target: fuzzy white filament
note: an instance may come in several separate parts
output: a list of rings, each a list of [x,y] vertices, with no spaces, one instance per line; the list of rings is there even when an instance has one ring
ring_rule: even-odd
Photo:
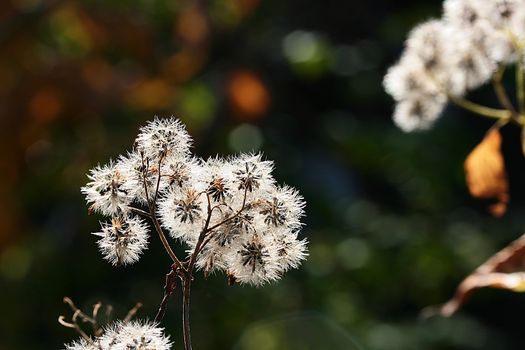
[[[124,265],[131,264],[137,261],[144,250],[147,249],[148,238],[149,238],[147,225],[141,219],[134,217],[119,216],[112,218],[110,223],[102,223],[101,231],[92,234],[101,237],[97,243],[105,259],[115,265]]]
[[[126,323],[118,322],[112,326],[105,329],[102,335],[91,340],[81,339],[66,346],[65,350],[167,350],[171,349],[172,344],[168,336],[164,336],[163,329],[154,324],[146,322],[139,322],[135,321],[130,323]]]
[[[399,62],[389,69],[384,79],[385,90],[395,99],[397,104],[394,114],[394,122],[403,130],[408,132],[430,128],[441,113],[449,98],[460,97],[490,80],[499,65],[515,63],[518,58],[523,56],[525,33],[525,2],[517,0],[445,0],[443,6],[443,18],[438,20],[430,20],[414,28],[408,36],[403,54]]]
[[[195,254],[197,268],[203,269],[206,274],[215,271],[222,271],[228,275],[230,282],[258,285],[281,278],[290,268],[296,268],[307,255],[306,240],[297,238],[302,225],[301,220],[304,213],[304,200],[292,187],[276,185],[272,172],[274,167],[273,162],[264,160],[261,154],[243,154],[226,158],[214,157],[205,160],[192,156],[189,149],[192,140],[180,121],[172,118],[154,120],[141,128],[132,151],[106,166],[98,167],[92,170],[89,176],[91,181],[82,190],[93,210],[112,217],[111,222],[102,224],[98,245],[105,259],[115,265],[124,265],[136,262],[147,245],[148,231],[146,224],[136,216],[137,211],[148,216],[154,215],[170,236],[188,246],[189,255]]]

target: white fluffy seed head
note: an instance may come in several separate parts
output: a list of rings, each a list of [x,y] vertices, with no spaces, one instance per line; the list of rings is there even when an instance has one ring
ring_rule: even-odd
[[[225,258],[228,270],[228,274],[233,277],[235,282],[257,286],[277,280],[281,277],[281,272],[278,262],[278,251],[269,236],[254,234],[253,235],[243,236],[244,239],[240,240],[233,247],[236,249],[231,249],[226,253]]]
[[[124,184],[124,188],[133,199],[134,202],[142,204],[147,204],[147,199],[152,199],[157,191],[157,183],[159,171],[158,163],[152,162],[136,151],[134,152],[130,152],[125,156],[121,156],[118,161],[117,165],[120,172],[127,175],[128,181]],[[166,178],[161,177],[158,186],[159,191],[162,191],[167,185]],[[143,185],[145,181],[146,186]]]
[[[482,0],[445,0],[443,4],[443,16],[446,21],[461,30],[484,29],[482,28],[487,26],[486,19],[490,11],[490,1]]]
[[[276,247],[278,259],[279,268],[283,273],[293,268],[297,268],[303,260],[305,260],[308,255],[307,248],[307,239],[298,239],[298,233],[286,229],[284,230],[278,231],[273,234],[274,243]]]
[[[163,329],[152,323],[135,321],[128,323],[120,323],[116,324],[111,332],[110,337],[115,345],[115,349],[130,350],[170,350],[172,344],[168,336],[164,336]]]
[[[425,69],[419,57],[408,52],[404,54],[396,65],[390,67],[383,81],[384,89],[397,101],[401,101],[409,99],[416,99],[423,95],[437,95],[442,94],[442,88],[438,82]]]
[[[145,321],[135,321],[127,323],[118,322],[109,327],[105,328],[102,335],[89,341],[82,339],[65,346],[65,350],[168,350],[172,348],[172,343],[168,336],[164,335],[163,328],[158,327],[156,324]]]
[[[274,186],[275,181],[272,175],[274,165],[272,161],[263,160],[261,153],[257,154],[242,154],[232,159],[231,164],[232,162],[233,181],[236,189],[242,192],[247,191],[247,193],[257,195],[257,193],[261,193],[267,191]]]
[[[169,157],[184,158],[188,155],[191,142],[191,138],[180,120],[173,118],[156,118],[152,121],[148,122],[145,126],[141,128],[135,141],[135,145],[137,152],[142,154],[153,163],[157,162],[160,157]]]
[[[90,181],[87,185],[81,188],[81,191],[86,197],[87,204],[91,204],[90,210],[101,213],[108,216],[121,214],[127,212],[129,203],[134,199],[128,192],[126,188],[128,180],[127,174],[121,171],[114,162],[110,161],[111,162],[103,166],[98,166],[90,170],[88,177]]]
[[[301,195],[293,188],[285,185],[276,187],[259,200],[257,204],[262,221],[265,226],[263,229],[266,231],[271,230],[275,228],[286,227],[290,229],[300,229],[302,226],[301,219],[304,214],[305,201]]]
[[[525,38],[525,2],[514,0],[447,0],[443,3],[443,20],[431,20],[415,27],[408,36],[405,49],[399,62],[389,69],[384,79],[385,89],[397,102],[393,118],[395,123],[406,132],[431,128],[445,106],[449,96],[461,97],[469,91],[484,84],[491,79],[499,63],[509,64],[515,61],[517,56],[516,43]]]
[[[103,256],[114,265],[131,264],[138,260],[147,245],[148,233],[144,222],[130,215],[130,203],[146,209],[152,204],[156,210],[155,214],[168,235],[188,245],[190,255],[196,246],[200,235],[204,234],[206,244],[197,257],[196,265],[207,274],[214,271],[223,271],[240,283],[258,285],[280,278],[288,269],[297,267],[306,256],[306,241],[297,239],[297,233],[302,227],[301,219],[304,214],[304,200],[295,189],[287,186],[277,186],[272,175],[273,162],[264,160],[262,154],[242,154],[226,158],[213,157],[205,160],[191,157],[189,150],[190,139],[181,123],[173,119],[156,119],[142,128],[136,140],[134,151],[120,157],[117,163],[95,169],[90,176],[92,182],[82,190],[98,211],[114,217],[110,223],[103,223],[101,231],[94,234],[100,237],[98,244]],[[120,196],[100,199],[107,193],[107,186]]]
[[[65,345],[65,350],[100,350],[100,349],[96,344],[94,340],[92,340],[88,341],[82,338],[67,345]]]
[[[448,27],[443,21],[437,20],[430,20],[415,27],[409,34],[406,44],[406,51],[417,57],[420,61],[425,72],[430,75],[439,82],[446,78],[449,61],[447,54],[449,49],[450,32]]]
[[[402,130],[406,132],[410,132],[418,130],[426,130],[433,126],[434,123],[437,119],[445,106],[446,100],[441,100],[432,95],[427,98],[423,98],[416,100],[408,100],[399,102],[395,108],[393,119],[396,125]]]
[[[139,218],[128,216],[118,216],[112,218],[111,223],[101,223],[101,231],[92,234],[100,237],[97,243],[104,258],[114,265],[118,266],[132,264],[139,260],[142,253],[147,247],[149,235],[147,225]]]
[[[185,188],[174,188],[170,189],[159,199],[158,210],[158,215],[163,226],[167,229],[170,236],[176,239],[181,239],[187,242],[195,241],[198,237],[204,225],[207,213],[207,204],[204,194],[189,186]]]

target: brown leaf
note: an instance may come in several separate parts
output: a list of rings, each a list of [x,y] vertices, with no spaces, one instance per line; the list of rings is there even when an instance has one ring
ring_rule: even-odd
[[[484,199],[496,199],[497,203],[490,207],[490,211],[494,216],[499,217],[505,213],[509,199],[508,188],[508,183],[506,175],[504,160],[500,150],[502,141],[499,130],[492,130],[486,136],[481,143],[476,146],[466,159],[464,164],[466,175],[466,182],[470,192],[473,197]]]
[[[456,312],[465,302],[474,290],[479,288],[486,287],[499,288],[511,290],[517,292],[525,292],[525,233],[520,238],[516,240],[490,258],[462,281],[456,290],[455,294],[451,300],[435,309],[427,309],[425,313],[430,314],[438,313],[446,317],[450,316]]]

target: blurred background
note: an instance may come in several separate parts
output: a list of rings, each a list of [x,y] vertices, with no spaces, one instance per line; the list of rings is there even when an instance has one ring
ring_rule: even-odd
[[[137,265],[117,269],[103,261],[95,244],[99,215],[89,215],[80,190],[89,169],[129,149],[140,126],[155,115],[180,117],[194,137],[194,152],[201,156],[259,150],[276,163],[276,179],[298,188],[307,200],[307,225],[302,233],[309,239],[310,256],[300,269],[290,272],[280,283],[259,288],[228,286],[223,275],[197,279],[192,294],[192,333],[195,349],[275,350],[280,349],[522,349],[525,295],[498,290],[479,290],[458,314],[448,319],[419,317],[424,307],[446,301],[465,275],[524,231],[525,168],[519,144],[519,131],[511,126],[504,128],[504,151],[510,179],[511,199],[508,213],[498,220],[487,214],[487,203],[470,198],[464,182],[463,161],[491,124],[451,106],[431,131],[405,135],[391,123],[393,101],[383,92],[381,82],[386,68],[398,59],[407,31],[418,23],[440,14],[441,1],[365,1],[157,0],[117,1],[3,0],[0,4],[0,350],[59,349],[78,335],[56,323],[59,315],[72,315],[61,299],[68,295],[87,312],[99,300],[113,305],[121,317],[139,300],[145,305],[138,316],[153,318],[162,295],[163,281],[170,262],[157,239],[152,237],[149,250]],[[179,294],[169,307],[164,325],[175,341],[175,349],[182,349]],[[470,97],[496,106],[489,88],[485,88]]]

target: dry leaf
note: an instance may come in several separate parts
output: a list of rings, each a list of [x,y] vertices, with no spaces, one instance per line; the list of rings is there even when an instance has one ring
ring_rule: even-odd
[[[428,309],[423,313],[430,314],[438,313],[443,316],[447,317],[453,314],[462,306],[473,291],[478,288],[487,287],[507,289],[517,292],[525,292],[525,234],[518,239],[494,255],[463,280],[456,290],[454,297],[446,303],[436,309]]]
[[[466,182],[471,195],[477,198],[488,199],[495,198],[498,202],[489,208],[493,215],[499,217],[505,213],[509,199],[508,188],[508,183],[505,170],[504,160],[500,150],[502,141],[500,133],[497,129],[489,132],[483,140],[475,148],[469,155],[465,161],[464,165],[466,174]]]

